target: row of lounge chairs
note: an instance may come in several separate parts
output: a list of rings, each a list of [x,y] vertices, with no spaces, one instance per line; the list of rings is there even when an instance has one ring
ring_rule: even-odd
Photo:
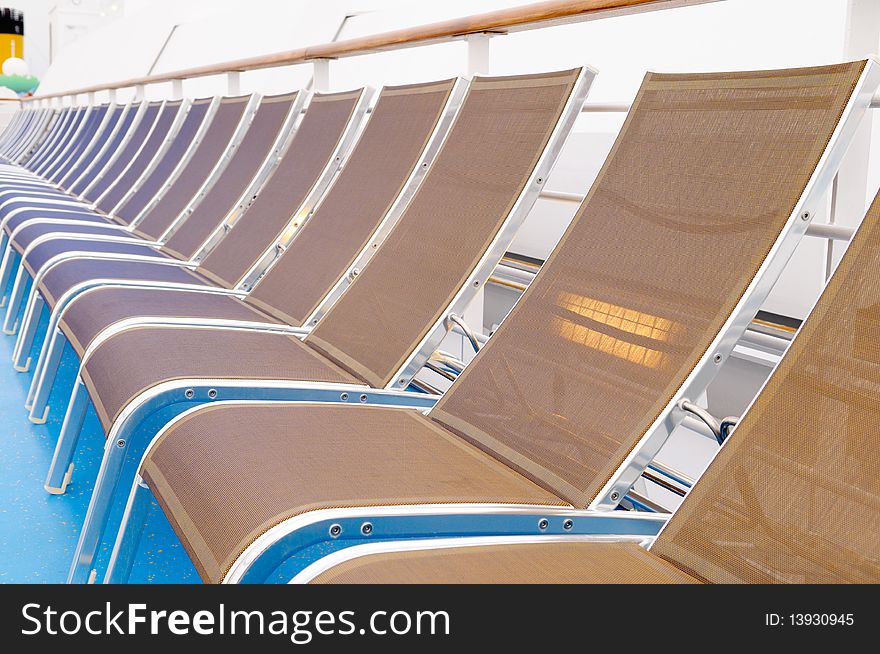
[[[95,581],[101,546],[114,542],[103,580],[118,583],[128,579],[149,504],[156,498],[205,582],[267,582],[292,558],[302,561],[295,582],[811,582],[880,580],[880,488],[870,439],[880,424],[880,352],[873,337],[880,304],[873,238],[880,202],[872,207],[833,277],[773,375],[741,420],[717,421],[697,402],[754,317],[811,222],[880,83],[878,62],[872,60],[805,69],[709,74],[647,74],[605,165],[558,246],[501,326],[466,368],[435,352],[493,271],[538,197],[596,76],[590,68],[512,77],[481,77],[331,94],[294,94],[23,110],[0,138],[0,214],[4,332],[16,337],[13,366],[33,375],[26,408],[33,423],[46,422],[54,398],[69,398],[45,490],[61,495],[74,478],[73,464],[87,409],[95,408],[107,443],[68,578],[70,582]],[[631,492],[675,427],[688,415],[703,419],[719,441],[718,454],[673,515],[649,510]],[[442,396],[421,391],[415,378],[431,361],[455,381]],[[60,388],[62,358],[79,359],[74,388]],[[112,512],[126,506],[116,534],[108,533]]]

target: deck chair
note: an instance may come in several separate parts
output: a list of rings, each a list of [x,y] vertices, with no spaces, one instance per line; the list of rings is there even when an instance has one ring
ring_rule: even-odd
[[[21,167],[10,167],[0,172],[0,200],[4,203],[10,199],[22,195],[38,198],[60,196],[51,178],[41,173],[36,173]],[[51,135],[44,148],[53,148],[55,152],[51,157],[50,163],[38,165],[55,166],[62,160],[61,150],[66,150],[67,140],[70,136],[70,130],[75,130],[74,122],[78,122],[83,113],[88,110],[82,108],[66,110],[55,125],[55,133]],[[48,155],[42,154],[33,159],[34,163],[38,162],[40,157]]]
[[[351,549],[303,570],[294,580],[324,583],[786,583],[880,583],[880,461],[875,453],[876,434],[880,431],[880,350],[875,339],[879,319],[880,293],[876,272],[880,263],[880,198],[879,194],[828,284],[779,365],[698,482],[654,540],[601,542],[586,537],[535,538],[482,543],[477,539],[462,539],[385,548],[380,545]]]
[[[37,178],[41,165],[52,155],[57,153],[56,148],[70,126],[70,122],[74,114],[74,108],[66,108],[58,111],[45,136],[31,151],[27,160],[22,166],[12,166],[5,169],[4,174],[16,179],[25,176]]]
[[[24,107],[13,116],[4,129],[0,141],[0,164],[4,163],[9,161],[8,155],[22,137],[24,137],[28,130],[31,122],[43,110]]]
[[[93,165],[77,180],[66,189],[69,194],[89,204],[95,204],[100,197],[125,171],[126,167],[137,154],[138,149],[148,136],[160,107],[159,103],[134,102],[125,106],[119,117],[119,122],[110,134],[108,142]]]
[[[69,225],[71,230],[87,230],[99,226],[131,227],[145,217],[165,191],[169,189],[186,165],[208,129],[217,110],[217,99],[209,99],[186,103],[179,107],[172,105],[159,115],[151,135],[120,180],[109,189],[96,204],[95,209],[84,206],[47,208],[29,208],[22,212],[7,213],[3,220],[6,247],[0,267],[0,284],[6,287],[14,269],[19,269],[7,311],[10,320],[4,322],[4,334],[15,334],[17,327],[14,321],[23,298],[28,279],[19,265],[24,248],[11,246],[20,230],[37,225],[49,225],[39,232],[42,237],[55,232],[62,233]],[[96,235],[95,240],[112,241],[120,239],[105,233]],[[163,128],[163,118],[173,121],[167,134]],[[134,184],[123,194],[120,190],[121,184]],[[181,182],[186,185],[199,180],[188,178]],[[199,187],[196,183],[186,187],[194,192]],[[103,249],[112,251],[113,245],[105,243]],[[42,204],[54,201],[46,199]],[[126,247],[120,244],[116,248]]]
[[[40,142],[51,130],[56,112],[49,109],[43,109],[39,111],[28,110],[20,115],[17,133],[8,135],[3,147],[3,151],[0,155],[0,172],[4,177],[8,175],[17,175],[23,178],[27,173],[27,169],[23,167],[26,162],[26,154],[33,153]]]
[[[57,110],[47,108],[41,115],[34,118],[29,125],[28,130],[10,150],[6,158],[10,166],[15,166],[20,170],[48,135],[57,116]]]
[[[61,192],[57,199],[50,197],[37,198],[17,197],[1,211],[4,232],[7,237],[13,230],[28,222],[53,220],[60,218],[66,221],[117,222],[126,220],[120,213],[127,207],[136,213],[143,206],[134,199],[141,186],[154,179],[160,184],[175,170],[175,158],[184,156],[202,127],[209,112],[213,113],[213,99],[192,101],[168,102],[158,115],[148,138],[140,147],[135,157],[122,174],[92,206]]]
[[[260,102],[259,95],[216,99],[208,108],[201,124],[188,147],[185,138],[186,123],[152,175],[145,179],[133,196],[118,212],[114,222],[109,223],[51,218],[34,224],[24,223],[10,232],[10,244],[21,256],[35,244],[55,238],[88,238],[96,240],[132,240],[136,242],[153,242],[157,239],[149,234],[162,234],[172,227],[189,205],[191,200],[205,191],[228,162],[246,133]]]
[[[464,81],[450,80],[383,89],[346,165],[308,219],[243,300],[239,293],[225,293],[223,286],[170,289],[116,285],[96,286],[82,292],[53,315],[37,362],[27,404],[32,420],[42,420],[48,415],[46,405],[66,341],[81,359],[97,338],[105,338],[109,329],[157,320],[206,319],[235,323],[264,323],[302,326],[334,300],[353,272],[362,269],[393,225],[420,183],[445,136],[466,88]],[[240,276],[253,262],[244,260]]]
[[[36,192],[51,191],[59,187],[63,174],[56,168],[63,163],[71,166],[77,163],[95,144],[96,137],[100,134],[108,116],[112,114],[113,104],[103,104],[92,107],[80,108],[83,118],[80,127],[72,137],[69,144],[67,152],[63,156],[59,153],[55,158],[56,173],[52,174],[38,175],[23,166],[5,166],[0,169],[0,188],[7,189],[19,186],[23,189]]]
[[[93,167],[97,164],[124,114],[125,105],[116,105],[112,104],[107,106],[102,120],[95,128],[94,133],[84,147],[81,154],[66,174],[57,181],[57,188],[69,191],[77,181]]]
[[[365,538],[385,540],[468,536],[598,534],[656,535],[665,515],[615,511],[683,415],[679,402],[701,395],[763,301],[827,191],[840,160],[880,81],[879,65],[872,61],[805,69],[721,74],[647,75],[609,157],[574,220],[528,290],[460,377],[427,414],[407,408],[308,403],[222,402],[191,410],[158,433],[141,462],[142,485],[131,492],[130,514],[139,515],[151,492],[171,521],[204,581],[266,581],[289,556],[341,548]],[[130,556],[129,541],[117,547],[117,558]],[[75,560],[70,580],[85,580]]]
[[[0,194],[0,203],[13,199],[34,198],[40,199],[49,198],[63,198],[59,191],[67,191],[96,161],[113,133],[125,107],[114,105],[101,105],[96,107],[73,147],[73,151],[67,161],[51,178],[47,180],[23,178],[13,183],[3,182],[0,186],[3,190]]]
[[[26,108],[15,115],[4,131],[2,142],[0,145],[0,170],[14,170],[14,152],[21,142],[25,140],[31,128],[39,113],[37,110]]]
[[[107,137],[102,133],[99,137],[102,142],[94,160],[82,169],[72,176],[65,189],[69,195],[78,196],[96,179],[109,163],[119,155],[126,138],[131,135],[130,129],[145,108],[144,103],[134,103],[126,105],[117,105],[110,113],[110,117],[106,130]],[[62,198],[58,189],[49,187],[33,177],[25,176],[20,167],[16,167],[19,181],[31,181],[35,187],[27,192],[32,195],[58,199]],[[16,194],[0,192],[0,210],[15,200]],[[47,121],[55,119],[50,116]],[[6,169],[3,175],[7,175]]]
[[[174,285],[236,287],[249,275],[257,275],[291,236],[291,210],[301,218],[292,222],[297,225],[308,215],[333,178],[343,157],[347,155],[365,113],[370,92],[360,91],[314,96],[300,127],[289,142],[284,156],[266,184],[246,200],[250,202],[243,216],[235,215],[229,223],[227,213],[213,213],[194,224],[191,215],[173,236],[159,247],[144,244],[82,241],[71,250],[65,241],[56,240],[41,244],[29,252],[30,261],[40,260],[41,267],[34,267],[33,282],[22,320],[23,325],[13,352],[14,362],[26,364],[44,304],[52,311],[58,310],[87,288],[116,281],[130,281],[157,286]],[[21,266],[6,310],[11,322],[15,321],[30,275],[26,266]],[[195,233],[199,234],[195,252],[184,253],[176,250]],[[65,251],[58,254],[59,243]]]
[[[0,183],[0,212],[8,203],[17,202],[20,206],[28,202],[36,202],[51,201],[59,206],[80,206],[67,193],[68,187],[80,177],[92,164],[108,139],[119,116],[119,108],[108,105],[100,105],[93,110],[85,120],[80,134],[71,146],[71,153],[55,171],[44,180],[25,178],[18,181],[7,180]]]
[[[40,219],[44,221],[61,218],[68,222],[76,219],[100,222],[94,210],[114,209],[120,196],[110,197],[117,183],[124,184],[130,190],[144,171],[163,140],[162,135],[167,133],[178,111],[175,107],[163,107],[164,103],[141,104],[140,110],[133,115],[130,127],[119,148],[106,164],[100,175],[93,177],[79,197],[73,197],[57,189],[39,199],[32,192],[32,197],[20,199],[20,193],[16,190],[11,197],[3,202],[0,211],[0,245],[6,254],[9,234],[17,225],[29,220]]]
[[[131,162],[153,125],[158,111],[158,105],[148,110],[148,105],[143,102],[114,107],[106,126],[96,140],[97,149],[82,160],[58,188],[46,186],[35,186],[27,191],[27,199],[23,200],[20,188],[0,192],[0,223],[4,222],[7,213],[11,219],[15,214],[30,211],[36,204],[50,210],[75,211],[94,204]],[[6,253],[8,242],[8,232],[0,229],[0,253]],[[7,299],[4,282],[0,306],[4,306]],[[55,218],[60,222],[72,221]]]
[[[26,165],[40,148],[51,133],[53,128],[59,116],[59,111],[47,107],[43,113],[32,120],[27,131],[11,149],[6,158],[8,163],[4,165],[4,172],[11,171],[24,172]]]
[[[249,126],[258,98],[241,97],[218,100],[197,101],[190,111],[177,136],[151,172],[140,181],[136,190],[118,209],[110,220],[96,213],[97,220],[56,218],[21,221],[8,232],[7,248],[0,264],[0,286],[6,286],[11,277],[19,278],[19,267],[23,266],[31,278],[54,255],[73,249],[87,249],[90,244],[98,251],[127,251],[122,243],[153,244],[183,216],[192,200],[203,194],[206,184],[220,173],[230,157],[223,154],[234,151]],[[145,239],[132,231],[145,224],[146,233],[154,233],[156,237]],[[20,283],[17,298],[24,293]],[[166,202],[165,197],[169,192],[171,196]]]
[[[27,157],[40,143],[47,134],[51,126],[56,113],[54,109],[48,108],[36,109],[28,109],[20,113],[19,128],[15,134],[10,134],[4,145],[3,153],[0,157],[0,166],[4,172],[23,171],[22,165],[27,162]]]
[[[158,426],[145,425],[208,398],[223,397],[226,389],[244,381],[246,387],[261,379],[308,380],[289,382],[315,391],[317,400],[329,390],[333,401],[425,404],[426,395],[399,393],[449,331],[448,315],[462,312],[495,267],[534,202],[580,110],[594,73],[583,68],[546,74],[473,79],[452,128],[417,191],[375,255],[313,329],[202,326],[138,328],[118,333],[101,344],[85,361],[64,422],[71,428],[62,434],[53,464],[55,470],[82,425],[81,411],[90,396],[110,438],[141,447]],[[128,450],[109,447],[77,558],[83,581],[106,520]],[[132,337],[147,360],[158,343],[167,343],[177,354],[140,367],[122,393],[110,393],[104,379],[116,377],[114,353],[132,343]],[[173,390],[177,378],[194,376],[210,379],[210,389],[197,384],[193,389]],[[201,356],[190,348],[194,338],[203,341],[218,357]],[[377,351],[365,334],[381,334],[383,350]],[[413,271],[424,261],[434,262],[430,270]]]
[[[42,177],[50,167],[56,164],[65,151],[70,140],[78,128],[83,116],[85,109],[81,107],[72,107],[62,113],[62,119],[43,150],[24,167],[35,175]]]
[[[153,139],[149,140],[144,150],[138,156],[143,163],[137,167],[142,176],[136,177],[138,170],[133,170],[129,173],[135,187],[132,192],[119,199],[112,197],[98,203],[91,209],[75,198],[71,198],[61,189],[57,192],[58,202],[42,221],[56,221],[62,224],[84,221],[118,221],[124,224],[134,218],[143,205],[134,199],[156,188],[161,189],[164,182],[173,178],[181,163],[186,161],[211,123],[217,109],[218,98],[208,98],[183,102],[177,113],[169,135],[156,131]],[[25,206],[30,197],[15,197],[15,206]],[[5,230],[7,234],[16,226],[21,226],[21,222],[13,221]],[[54,199],[50,195],[35,199],[38,203]],[[37,220],[31,212],[26,220]],[[152,144],[158,145],[158,149],[152,150]],[[74,214],[65,220],[68,212]],[[38,205],[30,209],[44,208]],[[115,205],[108,204],[115,200]]]
[[[150,198],[144,195],[138,195],[139,186],[155,179],[161,184],[166,176],[174,169],[160,168],[173,144],[181,144],[185,153],[202,123],[208,107],[207,103],[190,107],[189,100],[176,103],[167,103],[157,117],[147,141],[140,147],[137,155],[120,177],[98,200],[93,208],[75,200],[55,200],[47,198],[32,203],[26,198],[18,200],[0,212],[7,249],[11,233],[20,227],[37,222],[50,221],[60,218],[65,221],[106,223],[126,221],[120,213],[130,206],[139,213]],[[12,335],[17,330],[11,321],[4,321],[3,332]],[[19,305],[23,291],[20,285],[15,303]],[[24,212],[17,209],[23,204],[29,207]],[[4,270],[0,275],[9,275]],[[13,286],[13,298],[16,290]]]
[[[54,185],[61,187],[63,181],[74,167],[78,165],[83,157],[88,157],[88,153],[94,150],[96,137],[105,124],[106,120],[110,114],[110,104],[102,104],[90,108],[83,120],[82,126],[72,141],[68,152],[56,168],[47,174],[47,180]]]
[[[24,193],[33,188],[38,190],[40,185],[51,188],[57,186],[70,170],[91,147],[97,130],[103,125],[110,105],[96,105],[78,109],[65,138],[58,146],[58,153],[37,178],[23,170],[7,172],[0,175],[3,188],[20,188]]]
[[[95,221],[101,221],[100,213],[110,217],[121,203],[128,199],[143,176],[151,172],[152,168],[173,140],[187,114],[188,101],[150,103],[141,120],[131,137],[125,153],[117,158],[118,165],[111,166],[102,177],[101,182],[94,184],[82,198],[72,198],[61,191],[42,197],[19,197],[20,193],[12,188],[12,197],[6,200],[0,210],[0,225],[4,241],[8,236],[9,232],[23,222],[54,217]]]
[[[17,141],[23,135],[27,128],[29,121],[33,119],[36,110],[26,107],[17,112],[7,124],[0,136],[0,163],[7,162],[6,156]]]
[[[29,250],[38,244],[57,238],[148,243],[156,240],[139,236],[135,231],[143,222],[149,224],[147,231],[162,233],[171,227],[186,209],[191,199],[198,196],[206,184],[222,171],[246,131],[260,99],[253,97],[227,98],[213,102],[189,145],[186,123],[153,172],[139,186],[138,190],[118,211],[113,222],[72,220],[56,218],[23,223],[12,229],[9,235],[9,244],[27,263]],[[1,275],[8,280],[10,273],[5,271]],[[166,201],[166,193],[171,193],[171,201]]]

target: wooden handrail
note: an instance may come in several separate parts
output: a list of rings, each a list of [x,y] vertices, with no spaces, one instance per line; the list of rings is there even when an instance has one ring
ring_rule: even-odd
[[[721,0],[590,0],[568,1],[550,0],[421,26],[328,43],[267,55],[247,58],[124,80],[34,96],[27,100],[48,99],[185,79],[298,64],[323,59],[334,59],[464,38],[468,35],[484,33],[508,33],[626,14],[715,2]]]

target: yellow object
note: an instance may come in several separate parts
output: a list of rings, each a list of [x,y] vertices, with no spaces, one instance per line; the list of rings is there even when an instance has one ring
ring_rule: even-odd
[[[0,34],[0,62],[4,61],[8,58],[13,57],[17,57],[22,58],[24,54],[24,42],[23,35],[19,34]]]

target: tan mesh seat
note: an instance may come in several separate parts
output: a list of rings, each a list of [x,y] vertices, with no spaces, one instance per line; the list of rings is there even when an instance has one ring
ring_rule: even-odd
[[[167,258],[160,251],[145,243],[130,243],[70,238],[63,232],[50,232],[54,238],[38,244],[22,259],[21,264],[32,278],[54,257],[70,252],[84,252],[86,257],[92,253],[98,254],[111,253],[128,255]],[[117,237],[129,237],[127,233],[116,232]]]
[[[880,583],[880,455],[875,443],[880,429],[880,346],[876,338],[880,311],[880,193],[821,298],[752,407],[651,547],[638,553],[639,559],[665,563],[674,573],[717,583]],[[643,564],[621,558],[623,544],[547,544],[535,546],[453,548],[442,550],[378,554],[348,561],[314,578],[318,582],[442,582],[446,580],[497,583],[546,580],[625,581]]]
[[[180,265],[160,265],[145,261],[82,258],[65,260],[52,267],[43,277],[39,287],[40,292],[48,306],[53,307],[58,300],[66,292],[79,284],[99,279],[126,281],[130,280],[185,284],[212,285],[208,280]],[[159,259],[168,259],[164,257],[155,257]]]
[[[156,384],[156,370],[163,370],[161,381],[190,377],[263,380],[268,379],[296,379],[342,383],[352,383],[358,380],[304,344],[295,336],[272,333],[222,329],[136,328],[108,340],[97,349],[81,373],[106,432],[124,406],[139,393]]]
[[[490,584],[595,584],[700,583],[635,543],[576,542],[538,543],[419,550],[378,554],[356,558],[340,564],[315,577],[311,582],[326,584]]]
[[[107,287],[82,295],[64,312],[61,327],[78,356],[82,357],[90,342],[106,328],[120,321],[137,316],[218,319],[276,324],[281,322],[237,297],[209,293],[145,288],[129,288]]]
[[[441,150],[409,205],[373,259],[307,338],[302,346],[332,365],[347,370],[354,381],[385,385],[399,362],[410,355],[454,294],[468,282],[475,265],[501,228],[551,136],[579,76],[580,70],[543,75],[475,79]],[[165,380],[204,375],[206,369],[216,370],[214,376],[245,375],[251,362],[235,347],[230,348],[223,331],[199,329],[197,347],[181,346],[183,329],[145,328],[117,334],[102,343],[83,363],[82,374],[98,412],[110,419],[139,392]],[[373,230],[362,227],[356,241],[347,243],[348,254],[340,262],[338,254],[300,250],[295,238],[280,264],[266,275],[270,289],[255,288],[261,309],[292,320],[332,288],[317,283],[317,275],[306,276],[302,300],[289,301],[290,287],[297,287],[300,254],[318,265],[323,257],[347,266]],[[335,217],[324,225],[316,214],[310,222],[317,237],[306,239],[304,247],[311,248],[337,229],[344,217]],[[317,382],[306,369],[298,372],[291,362],[278,359],[273,378]],[[432,246],[440,251],[449,250],[433,274],[413,272]],[[410,169],[396,170],[400,176],[383,203],[390,203],[415,161],[419,148],[410,148]],[[382,334],[383,352],[381,367],[369,360],[377,334]],[[385,146],[380,138],[368,142],[372,152]],[[392,282],[396,292],[383,298],[378,294]],[[161,351],[166,355],[158,359],[143,355],[147,351]],[[398,281],[413,273],[415,277],[405,286]],[[381,156],[379,173],[390,164]],[[365,172],[357,181],[364,186],[369,178]],[[358,222],[371,218],[355,211]],[[371,216],[373,229],[382,216]],[[235,352],[237,360],[231,363],[228,353]],[[453,238],[470,237],[456,245]],[[373,158],[362,161],[369,170]],[[336,279],[346,272],[344,268],[336,271]],[[287,285],[276,283],[276,273]],[[433,109],[435,122],[440,107]]]
[[[427,417],[446,436],[455,433],[548,491],[558,501],[584,508],[688,376],[739,300],[800,199],[854,89],[865,62],[783,71],[688,75],[648,75],[608,161],[557,249],[491,340]],[[240,534],[273,526],[302,506],[298,497],[274,516],[239,524],[268,494],[282,496],[300,472],[263,470],[250,487],[229,485],[222,492],[191,480],[233,474],[242,461],[264,457],[245,435],[268,430],[272,423],[258,423],[245,407],[226,407],[226,426],[218,430],[201,428],[201,412],[165,433],[162,443],[146,456],[145,469],[154,480],[159,468],[168,486],[151,486],[185,542],[211,541],[222,531]],[[294,406],[275,409],[293,427],[285,431],[290,439],[304,438],[310,429],[322,435],[348,434],[348,429],[327,411]],[[331,447],[321,457],[302,462],[302,474],[332,479],[340,468]],[[398,411],[372,408],[369,419],[391,437]],[[207,501],[229,508],[228,518],[218,509],[207,523],[184,512]],[[639,555],[632,574],[659,567],[668,575],[677,576],[653,557]],[[227,458],[222,472],[207,469],[219,462],[200,458],[202,453],[220,447]],[[374,360],[386,355],[372,328],[360,340],[380,351]],[[379,469],[362,474],[392,483],[395,470]],[[386,494],[376,499],[369,488],[357,496],[366,504],[390,501]],[[622,556],[616,548],[598,555],[620,561]],[[394,455],[405,460],[416,455],[407,451]],[[353,448],[363,432],[353,434]],[[717,265],[722,250],[725,266]],[[166,500],[173,491],[176,504]]]
[[[281,409],[270,404],[248,407],[208,407],[193,420],[183,419],[172,433],[173,437],[161,439],[144,465],[145,477],[172,521],[204,579],[218,582],[236,557],[257,536],[283,518],[322,508],[399,504],[485,502],[546,505],[561,504],[557,498],[413,411],[342,405],[300,405]],[[332,452],[332,471],[325,465]]]

